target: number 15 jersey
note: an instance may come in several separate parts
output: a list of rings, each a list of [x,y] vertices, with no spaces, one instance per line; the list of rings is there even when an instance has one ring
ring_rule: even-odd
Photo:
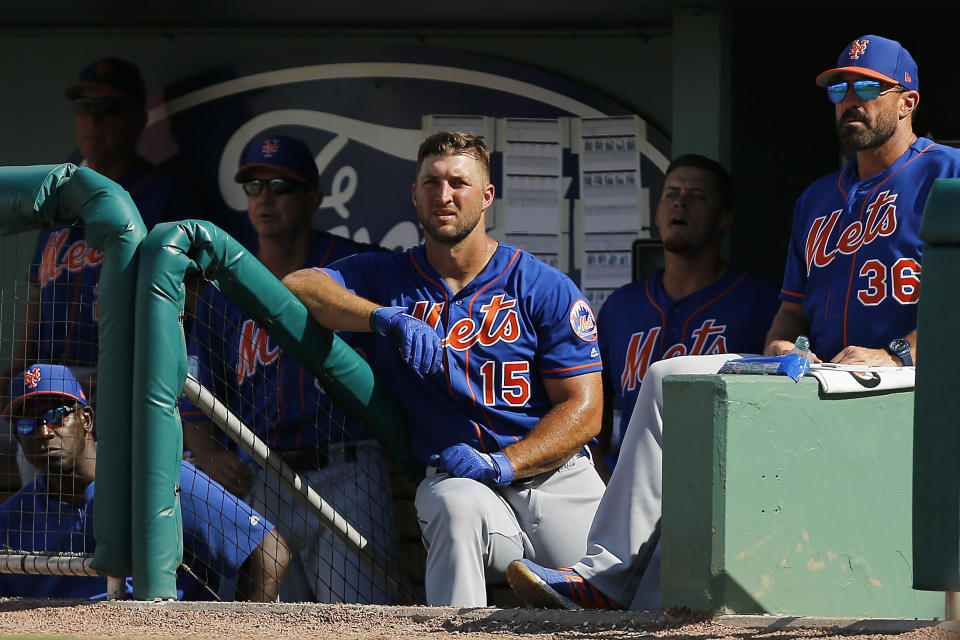
[[[352,256],[321,270],[354,293],[385,306],[400,306],[435,329],[444,341],[444,371],[422,378],[401,360],[396,349],[384,339],[377,340],[374,370],[388,383],[406,410],[411,428],[414,454],[425,463],[450,445],[464,442],[483,452],[496,451],[523,438],[552,407],[542,379],[560,378],[601,371],[596,324],[592,310],[571,280],[564,274],[514,247],[501,243],[484,269],[456,295],[428,262],[423,244],[394,254],[363,254]]]

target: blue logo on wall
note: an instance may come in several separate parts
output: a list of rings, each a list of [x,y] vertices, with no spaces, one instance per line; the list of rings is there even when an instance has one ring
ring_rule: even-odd
[[[211,219],[251,249],[257,244],[246,214],[246,197],[232,178],[248,145],[270,133],[284,133],[304,140],[315,154],[325,199],[314,217],[314,226],[357,240],[404,248],[422,241],[411,199],[418,145],[433,130],[480,128],[474,133],[491,135],[490,124],[500,118],[588,118],[631,114],[629,109],[585,87],[553,75],[498,59],[430,49],[337,49],[267,62],[223,68],[166,88],[162,102],[152,107],[140,149],[153,161],[169,167],[195,191],[199,217]],[[647,153],[641,157],[641,180],[649,185],[652,204],[659,195],[665,159],[669,157],[669,143],[659,132],[646,128]],[[493,181],[500,195],[499,154],[493,154]],[[564,151],[564,172],[575,177],[575,165]],[[579,184],[575,178],[565,187],[574,198]]]

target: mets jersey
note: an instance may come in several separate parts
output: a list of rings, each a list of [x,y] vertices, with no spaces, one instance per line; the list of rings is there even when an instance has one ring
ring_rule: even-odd
[[[776,287],[733,265],[729,265],[719,280],[677,301],[668,296],[663,285],[664,270],[660,269],[644,279],[623,286],[608,297],[598,315],[599,345],[607,378],[621,407],[620,435],[625,433],[645,373],[653,362],[678,356],[726,353],[761,353],[764,347],[764,339],[779,305]]]
[[[179,480],[183,530],[184,562],[196,577],[182,570],[177,571],[177,599],[192,600],[233,599],[239,569],[274,526],[249,506],[235,498],[203,472],[183,460]],[[29,552],[93,553],[96,545],[93,530],[94,482],[87,487],[80,504],[70,504],[49,493],[45,475],[38,475],[34,481],[21,489],[0,506],[0,537],[6,549]],[[105,598],[106,584],[104,578],[76,576],[0,574],[0,595],[7,597],[58,598]],[[132,582],[127,578],[127,593],[132,594]]]
[[[423,244],[402,252],[356,255],[321,271],[351,291],[384,306],[399,306],[436,329],[444,341],[443,371],[424,378],[403,362],[396,348],[378,337],[374,369],[388,383],[406,410],[412,434],[414,454],[425,464],[450,445],[464,442],[483,452],[497,451],[523,438],[552,407],[542,379],[561,378],[602,371],[594,316],[582,294],[567,276],[515,247],[500,243],[484,270],[456,294],[428,262]]]
[[[960,151],[919,137],[889,169],[860,181],[856,162],[813,183],[797,200],[781,299],[803,305],[803,315],[810,329],[811,350],[824,360],[830,360],[848,344],[878,349],[916,329],[921,263],[920,221],[933,179],[960,176]]]
[[[334,409],[319,382],[293,358],[286,356],[261,327],[211,284],[206,287],[200,297],[187,352],[196,361],[194,375],[267,443],[275,451],[309,451],[333,442],[350,441],[370,437],[360,422],[346,417]],[[323,265],[359,252],[386,250],[377,246],[360,243],[324,232],[318,232],[306,266]],[[183,419],[206,420],[205,416],[184,397],[181,401],[181,415]],[[238,449],[236,454],[247,461],[249,455]]]
[[[31,283],[40,288],[40,321],[35,338],[39,348],[38,359],[69,364],[96,365],[98,360],[97,285],[104,253],[88,246],[84,238],[84,226],[82,222],[69,226],[56,227],[41,232],[30,272]],[[193,217],[177,192],[170,178],[144,159],[138,158],[133,168],[117,181],[131,196],[148,231],[157,223]]]

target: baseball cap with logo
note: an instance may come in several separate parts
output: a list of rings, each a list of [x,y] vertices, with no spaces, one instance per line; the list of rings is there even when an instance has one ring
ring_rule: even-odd
[[[145,105],[145,86],[138,67],[130,62],[114,57],[108,57],[93,62],[81,71],[76,82],[67,85],[64,90],[64,96],[71,100],[81,97],[84,88],[93,86],[110,88],[120,93],[139,109]]]
[[[250,146],[240,167],[234,177],[236,182],[245,182],[251,170],[255,168],[270,168],[288,178],[307,184],[314,188],[318,188],[319,174],[314,157],[307,145],[299,140],[285,135],[272,135],[254,143]]]
[[[864,35],[852,42],[839,56],[836,68],[825,71],[817,76],[815,84],[825,87],[837,81],[839,74],[846,72],[854,73],[893,84],[901,85],[909,90],[918,90],[918,67],[911,55],[899,42],[875,35]]]
[[[8,395],[11,400],[3,411],[4,415],[9,415],[11,408],[17,403],[29,397],[42,394],[62,395],[71,398],[84,406],[88,406],[88,402],[81,386],[69,368],[61,365],[41,364],[33,364],[11,381],[8,390]]]

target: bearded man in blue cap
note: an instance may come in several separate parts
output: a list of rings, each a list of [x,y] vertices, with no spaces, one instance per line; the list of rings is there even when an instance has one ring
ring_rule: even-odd
[[[856,154],[855,162],[814,182],[797,200],[779,311],[768,335],[765,355],[781,355],[793,349],[797,335],[810,335],[813,350],[826,361],[851,364],[910,366],[916,364],[916,319],[921,259],[920,220],[933,180],[960,176],[960,151],[914,134],[912,117],[920,102],[918,67],[911,55],[899,42],[875,35],[864,35],[850,43],[841,53],[835,67],[821,73],[816,80],[834,105],[836,127],[841,143]]]

